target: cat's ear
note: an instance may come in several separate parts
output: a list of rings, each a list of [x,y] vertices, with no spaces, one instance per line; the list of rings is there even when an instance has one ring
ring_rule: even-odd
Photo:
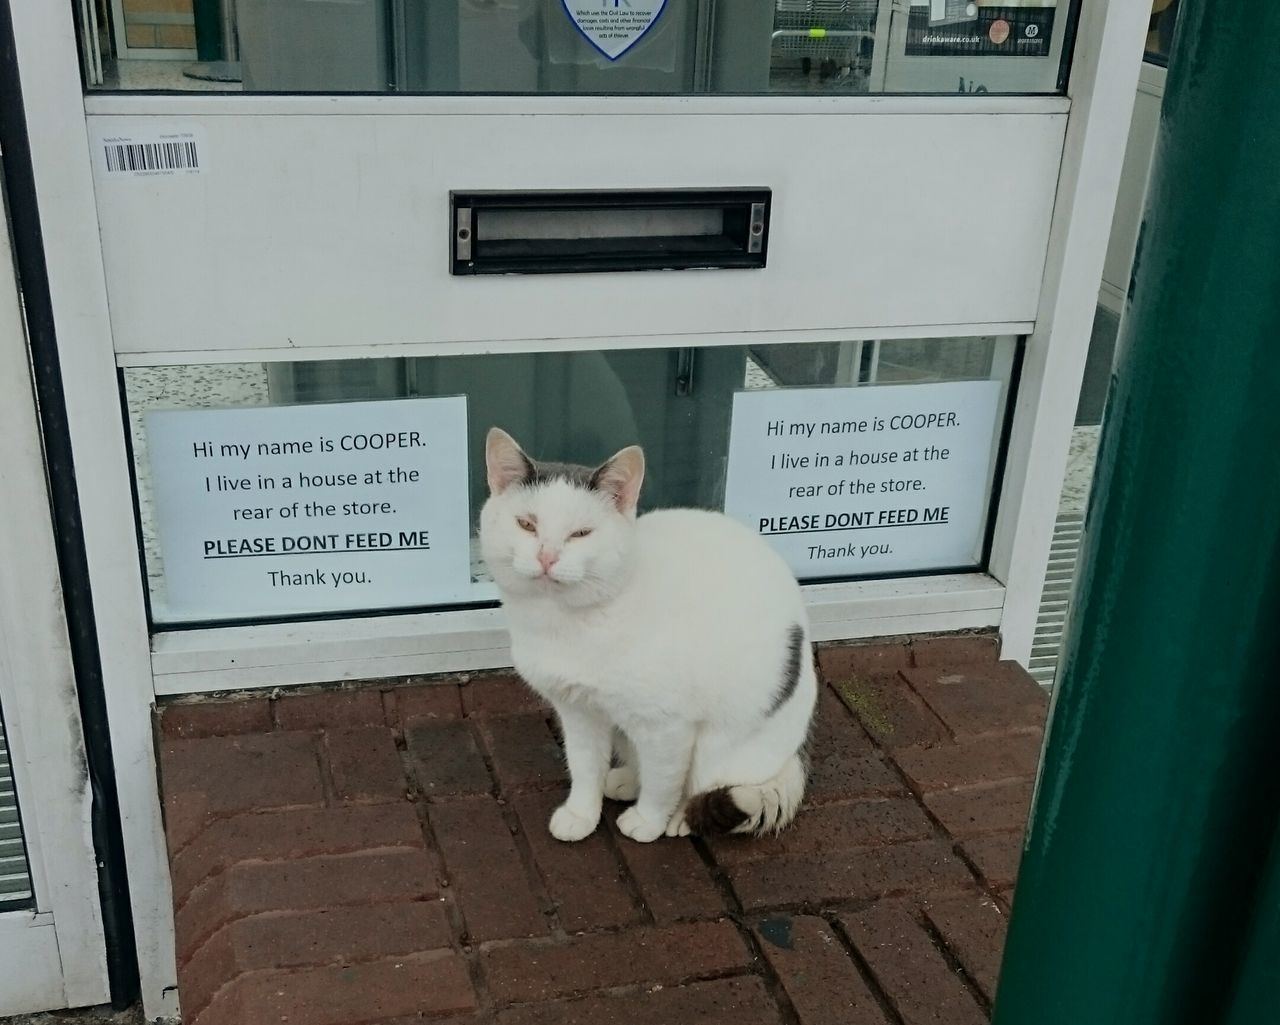
[[[621,450],[596,470],[592,478],[592,486],[611,495],[620,512],[630,515],[635,511],[644,477],[645,463],[643,452],[639,446],[631,446]]]
[[[514,484],[522,483],[532,475],[533,469],[531,461],[512,437],[500,428],[493,427],[489,430],[486,440],[486,463],[489,488],[492,495],[498,495]]]

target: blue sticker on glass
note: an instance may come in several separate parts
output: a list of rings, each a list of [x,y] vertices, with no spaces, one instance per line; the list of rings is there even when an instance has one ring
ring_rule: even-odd
[[[667,5],[667,0],[561,0],[562,5],[577,29],[590,44],[610,61],[616,61],[639,42],[655,24]]]

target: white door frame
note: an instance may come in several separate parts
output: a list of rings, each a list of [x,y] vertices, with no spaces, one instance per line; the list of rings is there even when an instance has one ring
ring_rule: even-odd
[[[91,795],[44,470],[44,460],[8,231],[0,230],[0,692],[35,897],[35,910],[0,913],[0,1015],[104,1003],[110,998],[91,824]]]
[[[1035,328],[1027,340],[995,538],[990,571],[1006,585],[1006,597],[1001,626],[1003,656],[1027,664],[1030,656],[1088,348],[1139,72],[1148,17],[1145,5],[1126,0],[1083,4],[1069,89],[1073,104],[1067,131],[1040,306]]]
[[[309,663],[298,661],[319,635],[305,624],[164,635],[150,647],[136,541],[127,447],[116,384],[118,360],[113,347],[71,7],[38,0],[15,0],[13,12],[69,419],[85,521],[85,537],[114,745],[145,1006],[149,1017],[176,1013],[176,996],[170,889],[158,799],[149,712],[157,690],[176,691],[258,682],[293,682],[494,664],[506,658],[500,620],[482,612],[388,617],[324,625],[330,645]],[[1087,347],[1147,19],[1142,5],[1127,0],[1084,3],[1069,91],[1069,114],[1038,314],[1027,338],[989,574],[841,585],[810,593],[820,635],[831,636],[998,625],[1007,658],[1028,659]],[[927,100],[941,109],[972,113],[983,102],[1061,116],[1061,99],[958,97]],[[170,111],[214,101],[201,97],[90,97],[91,108]],[[367,112],[384,103],[458,105],[456,100],[354,97],[325,101],[327,111]],[[910,98],[879,97],[848,100],[883,112],[920,105]],[[526,99],[511,104],[524,112],[570,107],[573,101]],[[687,109],[689,101],[672,98],[668,110]],[[839,110],[839,104],[825,99],[822,109]],[[383,345],[385,355],[405,354]]]
[[[1165,91],[1168,68],[1145,59],[1141,68],[1134,110],[1127,142],[1121,180],[1108,245],[1098,303],[1117,316],[1122,312],[1126,299],[1154,154],[1160,111]]]

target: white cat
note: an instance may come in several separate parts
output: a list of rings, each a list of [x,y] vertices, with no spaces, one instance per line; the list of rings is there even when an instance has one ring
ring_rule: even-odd
[[[803,750],[818,691],[801,592],[787,565],[758,535],[719,513],[687,509],[656,511],[637,518],[636,508],[645,469],[641,448],[626,447],[597,469],[535,462],[504,432],[494,427],[487,437],[486,458],[490,495],[480,515],[483,556],[500,590],[509,619],[515,668],[554,707],[561,722],[572,790],[550,819],[550,833],[562,841],[579,841],[597,828],[604,797],[637,801],[616,820],[621,832],[639,842],[692,833],[780,830],[796,815],[806,783]]]

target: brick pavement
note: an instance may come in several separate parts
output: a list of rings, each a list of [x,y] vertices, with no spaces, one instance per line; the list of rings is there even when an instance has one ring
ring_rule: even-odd
[[[1046,705],[1045,693],[1016,665],[999,662],[991,637],[946,637],[899,643],[822,647],[817,654],[822,681],[807,805],[793,827],[773,839],[668,839],[642,846],[617,835],[609,807],[606,826],[579,845],[557,844],[544,825],[566,786],[554,725],[534,695],[509,675],[491,674],[166,704],[158,713],[162,783],[173,877],[181,1001],[187,1025],[391,1025],[428,1020],[461,1025],[652,1025],[688,1021],[722,1025],[957,1025],[988,1020]]]

